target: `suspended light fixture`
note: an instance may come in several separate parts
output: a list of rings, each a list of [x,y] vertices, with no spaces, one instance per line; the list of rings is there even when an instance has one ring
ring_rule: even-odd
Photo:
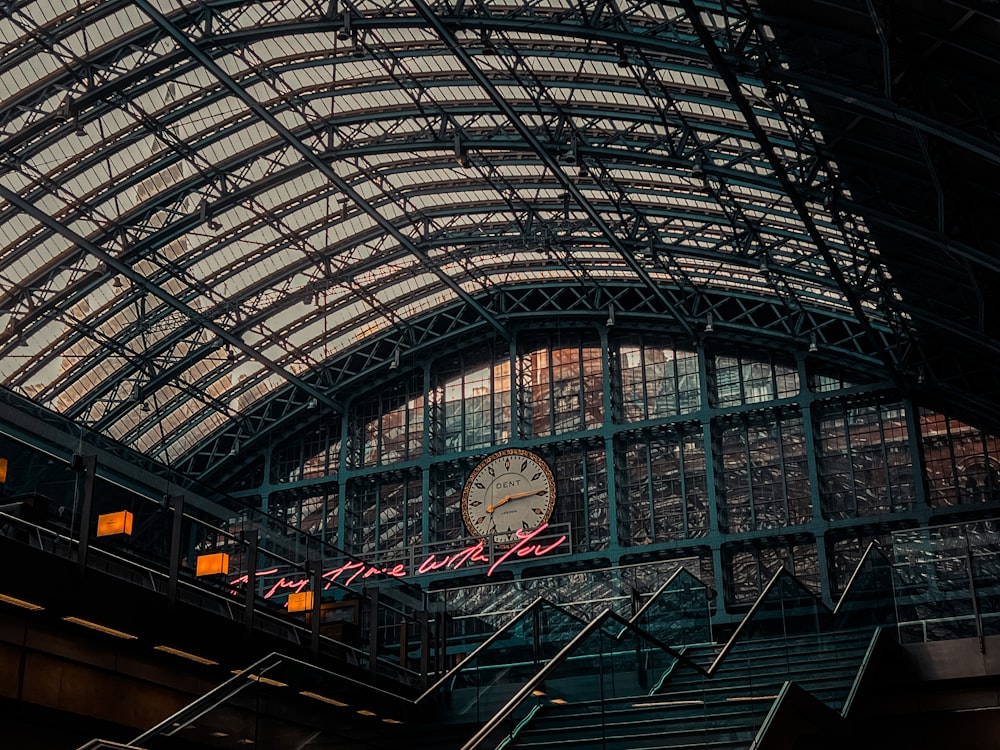
[[[196,577],[212,575],[225,574],[229,573],[229,555],[225,553],[213,553],[211,554],[199,555],[196,559]]]
[[[808,348],[808,353],[814,353],[818,352],[817,338],[815,333],[810,333],[810,340]]]
[[[207,199],[203,199],[199,206],[198,213],[199,221],[206,224],[210,230],[217,231],[223,227],[219,222],[215,220],[211,212]]]
[[[690,173],[691,177],[700,181],[704,182],[706,178],[706,174],[704,168],[702,154],[697,154],[695,160],[691,168]]]
[[[567,147],[560,155],[558,161],[561,164],[568,165],[572,165],[576,164],[578,159],[576,139],[571,139]]]
[[[616,61],[616,66],[620,68],[625,68],[629,66],[629,62],[624,45],[619,43],[616,47],[617,60]]]
[[[306,612],[313,610],[313,599],[314,595],[312,591],[302,591],[289,594],[287,602],[287,608],[288,612]]]
[[[829,211],[834,208],[836,197],[835,190],[831,187],[825,191],[823,195],[823,208]]]
[[[710,333],[714,332],[714,322],[713,315],[710,311],[706,316],[706,324],[704,330],[705,333]]]
[[[459,167],[468,167],[468,160],[467,156],[460,132],[456,131],[454,142],[454,154],[456,162]]]
[[[344,12],[344,17],[343,26],[335,33],[338,40],[345,41],[351,40],[352,35],[352,21],[350,12]]]
[[[75,101],[71,95],[68,94],[57,111],[57,116],[64,122],[72,121],[76,135],[81,136],[86,135],[86,132],[82,125],[76,105]]]
[[[12,319],[8,323],[4,333],[4,338],[17,345],[24,346],[25,342],[21,326]]]
[[[130,536],[132,533],[134,517],[132,513],[126,510],[115,512],[98,515],[96,537],[120,535]]]
[[[397,370],[400,366],[400,361],[401,357],[399,348],[397,347],[393,353],[393,357],[390,363],[389,368],[391,370]]]

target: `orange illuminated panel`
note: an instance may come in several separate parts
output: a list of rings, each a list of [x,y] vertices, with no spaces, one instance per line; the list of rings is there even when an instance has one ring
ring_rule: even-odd
[[[289,594],[287,602],[287,608],[289,612],[300,612],[313,610],[313,591],[305,591],[303,592]]]
[[[196,576],[203,576],[219,574],[227,574],[229,571],[229,555],[225,553],[212,553],[214,554],[198,555],[196,562]]]
[[[7,480],[7,476],[8,460],[5,458],[0,458],[0,484],[5,484]]]
[[[102,514],[98,517],[96,536],[100,537],[123,534],[127,535],[131,535],[133,526],[133,514],[128,511],[120,511],[112,513]]]

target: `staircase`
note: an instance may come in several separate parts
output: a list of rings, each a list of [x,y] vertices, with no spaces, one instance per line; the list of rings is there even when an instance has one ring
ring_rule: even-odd
[[[848,695],[872,636],[871,628],[839,632],[771,638],[735,643],[707,674],[688,664],[677,663],[653,694],[542,705],[508,747],[542,750],[565,748],[599,748],[603,750],[707,748],[722,750],[749,747],[786,681],[792,681],[838,712]],[[705,647],[684,653],[696,662],[711,655],[711,650]]]

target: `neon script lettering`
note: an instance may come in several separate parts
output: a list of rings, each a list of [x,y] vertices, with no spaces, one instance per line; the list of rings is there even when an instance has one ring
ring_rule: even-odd
[[[444,570],[456,570],[469,564],[490,564],[486,576],[492,576],[497,569],[510,561],[526,558],[540,558],[552,553],[567,540],[567,535],[562,535],[550,543],[540,543],[533,541],[549,527],[547,523],[529,532],[517,531],[517,542],[493,560],[489,556],[482,541],[457,552],[439,557],[436,553],[429,554],[416,568],[417,575]],[[326,581],[324,590],[329,589],[336,580],[349,586],[358,580],[363,580],[379,574],[399,579],[411,576],[404,563],[399,563],[389,566],[378,566],[359,561],[350,561],[323,573],[321,577]],[[310,585],[307,577],[292,578],[281,576],[262,596],[267,599],[279,594],[299,593]],[[279,575],[278,568],[257,571],[256,578]],[[230,581],[230,585],[246,584],[249,576],[245,574]]]

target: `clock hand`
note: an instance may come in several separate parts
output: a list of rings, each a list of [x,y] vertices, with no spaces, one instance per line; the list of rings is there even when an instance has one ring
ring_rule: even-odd
[[[504,504],[512,500],[535,495],[543,494],[546,490],[540,490],[536,491],[528,491],[506,496],[499,501],[496,505],[488,505],[486,509],[488,513],[491,513]]]
[[[511,500],[511,496],[506,496],[494,505],[487,505],[486,509],[487,513],[492,513],[498,508]]]

